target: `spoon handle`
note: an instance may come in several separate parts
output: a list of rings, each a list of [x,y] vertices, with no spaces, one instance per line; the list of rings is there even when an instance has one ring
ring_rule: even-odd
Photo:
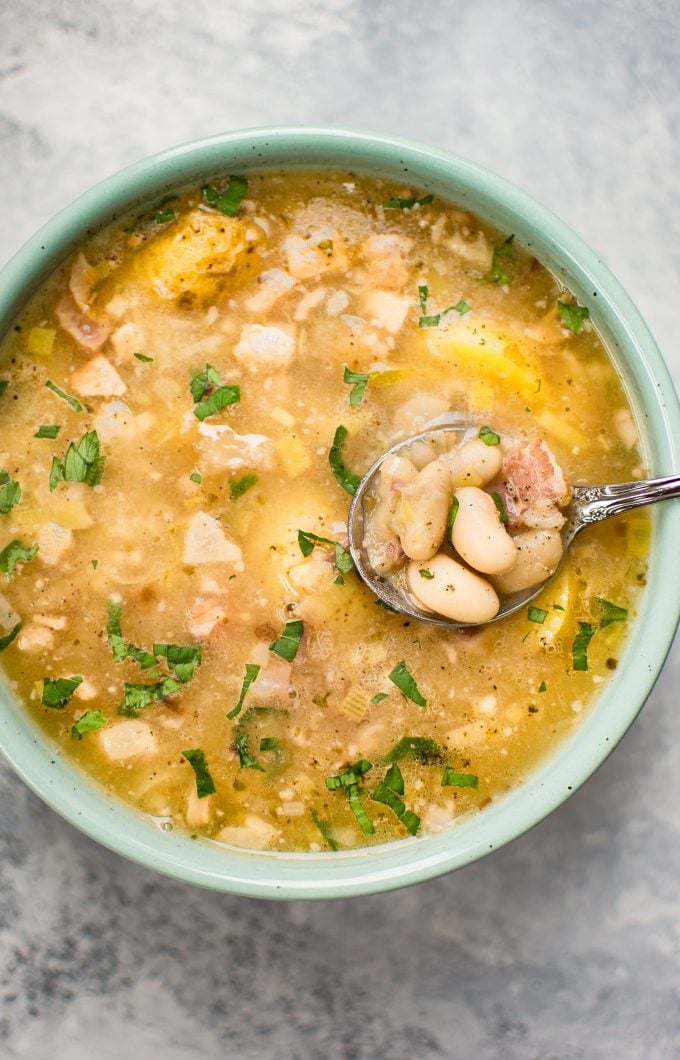
[[[579,487],[572,487],[572,501],[580,524],[585,525],[620,514],[635,508],[652,504],[664,500],[680,497],[680,474],[661,478],[599,486]]]

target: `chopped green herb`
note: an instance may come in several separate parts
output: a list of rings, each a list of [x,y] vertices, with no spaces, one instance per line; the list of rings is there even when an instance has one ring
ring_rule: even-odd
[[[383,758],[384,763],[391,763],[406,759],[411,759],[426,764],[443,763],[445,755],[443,749],[431,738],[416,736],[403,737]]]
[[[352,385],[352,389],[349,396],[349,402],[351,406],[358,406],[362,401],[369,378],[368,374],[363,373],[353,372],[347,367],[345,367],[343,377],[343,383]]]
[[[432,202],[434,197],[431,193],[420,198],[410,198],[394,197],[389,199],[382,204],[383,208],[388,209],[395,209],[410,210],[417,206],[423,206]]]
[[[248,183],[246,179],[237,175],[230,175],[225,189],[221,193],[211,185],[206,185],[202,190],[204,202],[209,206],[230,217],[236,216],[241,203],[247,191]]]
[[[475,775],[467,773],[460,773],[447,766],[444,770],[441,782],[441,786],[463,787],[468,787],[477,788],[479,783],[479,778]]]
[[[167,208],[159,211],[154,218],[155,223],[160,224],[167,223],[176,219],[175,211],[171,208]]]
[[[426,706],[427,701],[419,691],[415,681],[407,668],[404,659],[397,664],[387,677],[402,691],[405,696],[418,705],[422,707]]]
[[[552,607],[555,610],[560,612],[564,612],[565,608],[561,605],[557,604],[553,604]]]
[[[239,758],[240,769],[253,769],[264,772],[263,768],[259,764],[255,758],[250,754],[248,744],[249,738],[247,733],[244,733],[236,738],[234,745]]]
[[[193,374],[190,383],[190,392],[195,403],[198,403],[205,394],[215,388],[222,386],[222,380],[219,374],[213,365],[207,363],[204,370]]]
[[[339,425],[336,430],[329,453],[329,463],[333,474],[338,484],[350,494],[354,495],[361,479],[357,474],[347,469],[343,461],[342,448],[349,432],[343,425]]]
[[[139,361],[143,363],[152,363],[155,359],[140,352],[134,352],[133,356]]]
[[[398,610],[387,602],[380,599],[374,599],[374,605],[379,607],[384,610],[395,614],[399,614]]]
[[[470,311],[470,307],[468,303],[461,298],[455,305],[453,305],[444,311],[445,312],[456,311],[458,314],[463,315]]]
[[[76,398],[68,394],[50,380],[46,380],[45,386],[68,403],[74,411],[78,413],[82,411],[82,405]]]
[[[56,709],[62,709],[69,701],[83,680],[83,676],[74,676],[70,678],[61,678],[53,679],[46,676],[43,680],[43,686],[41,700],[43,705]]]
[[[421,315],[419,318],[419,327],[423,328],[436,327],[440,324],[440,314],[434,314],[432,315]]]
[[[487,278],[490,282],[502,285],[509,283],[512,277],[507,270],[512,257],[512,245],[514,241],[514,234],[512,234],[501,244],[494,246],[491,269]]]
[[[419,320],[419,327],[435,327],[439,325],[440,319],[440,314],[427,315],[428,288],[426,285],[418,285],[419,302],[421,310]]]
[[[330,825],[326,822],[319,818],[315,811],[311,810],[311,816],[314,823],[324,840],[331,850],[335,851],[340,849],[339,845],[333,838],[330,831]]]
[[[244,476],[237,480],[231,480],[229,484],[231,500],[236,500],[244,494],[256,484],[258,480],[257,476],[253,474]]]
[[[122,606],[110,601],[108,605],[106,630],[108,643],[111,649],[114,661],[118,663],[122,662],[127,656],[127,647],[122,633],[121,622],[123,610]]]
[[[248,689],[260,672],[260,666],[256,664],[245,663],[245,675],[243,680],[240,694],[236,705],[231,711],[227,713],[226,717],[230,720],[237,716],[241,711]]]
[[[208,768],[206,757],[203,751],[199,749],[190,749],[181,752],[182,756],[189,762],[195,774],[196,787],[196,791],[198,799],[214,794],[216,790],[214,783]]]
[[[49,439],[53,440],[57,438],[58,434],[61,429],[59,425],[50,425],[46,424],[40,426],[38,430],[34,435],[35,438],[44,439]]]
[[[482,426],[479,431],[479,438],[488,446],[498,446],[501,440],[500,435],[495,432],[488,426]]]
[[[159,657],[165,658],[169,670],[173,672],[178,681],[186,683],[193,677],[196,667],[202,663],[202,653],[199,645],[180,645],[154,642],[152,649],[153,655]]]
[[[330,776],[325,778],[326,787],[330,791],[344,787],[346,788],[360,783],[362,777],[373,768],[372,763],[365,759],[361,759],[337,775]]]
[[[535,623],[543,624],[550,611],[533,606],[528,606],[528,620]]]
[[[509,519],[504,507],[500,494],[496,491],[492,491],[491,496],[498,512],[500,522],[504,525],[508,525]]]
[[[542,681],[538,689],[539,694],[540,693],[545,693],[547,689],[546,682]]]
[[[617,622],[627,621],[628,617],[628,611],[627,609],[599,597],[594,597],[600,609],[601,615],[599,626],[603,628]]]
[[[591,640],[596,632],[598,627],[585,622],[578,622],[579,629],[574,639],[572,648],[573,668],[576,671],[588,671],[588,648]]]
[[[362,833],[369,835],[374,833],[374,827],[361,802],[358,786],[354,785],[348,788],[348,795],[350,808],[356,819],[361,829]]]
[[[404,813],[406,808],[404,803],[399,797],[385,782],[379,784],[372,797],[375,801],[383,803],[389,806],[400,819]]]
[[[21,488],[18,482],[12,480],[6,471],[0,471],[0,514],[7,514],[19,501],[21,497]]]
[[[240,387],[235,385],[227,385],[221,387],[216,390],[208,397],[195,406],[194,410],[194,414],[198,419],[202,421],[218,412],[222,409],[240,401]]]
[[[418,288],[419,303],[420,305],[421,311],[424,315],[427,311],[427,301],[429,296],[428,285],[419,285]]]
[[[124,701],[117,711],[120,716],[137,717],[139,711],[148,707],[153,703],[164,699],[182,689],[184,684],[171,676],[149,685],[124,682]]]
[[[96,570],[98,565],[98,559],[94,559],[90,561],[92,566],[93,570]]]
[[[279,746],[279,741],[274,737],[264,737],[260,739],[259,749],[261,752],[274,751],[278,750]]]
[[[574,334],[578,335],[582,327],[584,321],[589,318],[589,310],[575,302],[571,303],[564,303],[558,300],[557,304],[559,310],[560,320],[563,325]]]
[[[411,834],[416,834],[421,820],[410,811],[406,811],[405,805],[399,796],[404,796],[404,780],[398,765],[393,763],[384,779],[374,793],[373,799],[389,806]]]
[[[368,701],[372,704],[378,704],[388,697],[387,693],[380,692],[376,694]]]
[[[107,720],[104,714],[99,710],[89,710],[84,713],[73,725],[71,729],[71,737],[75,740],[80,741],[85,733],[98,730],[104,726]]]
[[[189,476],[190,480],[196,484],[202,484],[202,477],[200,473],[194,472]]]
[[[350,554],[339,542],[302,530],[298,530],[298,543],[301,553],[305,558],[309,556],[316,545],[331,545],[334,549],[335,555],[334,564],[340,575],[346,574],[355,566]],[[340,578],[336,579],[336,583],[343,584],[345,579]]]
[[[39,546],[35,544],[28,549],[23,546],[20,541],[15,539],[10,542],[0,553],[0,571],[6,575],[8,581],[11,579],[15,567],[18,562],[26,563],[30,561],[39,550]]]
[[[6,391],[9,385],[9,381],[4,379],[0,380],[0,396],[2,396]]]
[[[20,621],[5,635],[0,637],[0,652],[5,649],[11,644],[18,634],[22,626],[22,622]]]
[[[460,505],[458,498],[453,493],[447,517],[446,530],[446,537],[449,544],[453,545],[452,538],[452,532],[455,521]]]
[[[429,580],[433,580],[434,576],[430,570],[426,568],[420,568],[419,571],[420,577]]]
[[[397,763],[395,761],[390,767],[384,779],[384,783],[393,791],[399,795],[404,795],[405,788],[402,773]]]
[[[93,487],[100,483],[104,468],[105,458],[101,453],[100,441],[96,431],[90,431],[83,435],[77,446],[70,442],[66,451],[63,463],[57,457],[53,457],[49,481],[50,492],[54,490],[60,481],[81,482]]]
[[[284,630],[280,638],[270,644],[268,649],[280,657],[289,662],[293,662],[297,654],[303,633],[303,624],[302,620],[294,620],[286,623]]]

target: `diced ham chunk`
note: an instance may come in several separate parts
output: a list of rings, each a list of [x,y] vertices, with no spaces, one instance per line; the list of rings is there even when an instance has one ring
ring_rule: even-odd
[[[111,331],[111,325],[82,312],[77,305],[71,293],[62,296],[55,308],[56,315],[60,325],[80,345],[87,349],[95,351],[99,349],[107,339]]]
[[[263,366],[276,367],[286,367],[293,356],[295,345],[293,337],[281,328],[256,324],[248,324],[243,328],[240,339],[233,351],[236,358],[254,371]]]
[[[106,357],[102,354],[97,354],[83,365],[71,374],[70,378],[73,389],[82,396],[99,396],[104,397],[121,396],[127,389],[125,384],[116,370]]]
[[[559,511],[569,500],[570,491],[563,474],[554,456],[543,439],[537,439],[525,446],[517,445],[506,454],[502,468],[503,483],[500,491],[511,527],[523,526],[545,528],[558,528],[564,524],[564,517]]]
[[[191,566],[209,563],[233,563],[239,571],[243,569],[242,555],[241,549],[227,538],[218,520],[201,510],[195,514],[189,522],[184,545],[183,562]]]

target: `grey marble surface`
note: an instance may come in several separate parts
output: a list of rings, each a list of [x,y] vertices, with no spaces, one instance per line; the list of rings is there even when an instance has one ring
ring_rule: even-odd
[[[99,848],[45,808],[4,766],[0,768],[0,1057],[36,1060],[221,1057],[351,1060],[423,1058],[668,1060],[680,1056],[678,891],[680,803],[677,761],[680,660],[677,646],[641,718],[599,773],[551,818],[503,851],[453,876],[388,896],[333,903],[274,905],[204,893],[156,876]],[[2,0],[0,15],[0,263],[45,219],[96,180],[154,150],[223,129],[272,123],[352,125],[405,134],[446,147],[498,170],[553,208],[600,252],[635,298],[679,379],[677,312],[680,265],[680,9],[673,1],[479,0],[356,0],[303,3],[296,0],[118,0]]]

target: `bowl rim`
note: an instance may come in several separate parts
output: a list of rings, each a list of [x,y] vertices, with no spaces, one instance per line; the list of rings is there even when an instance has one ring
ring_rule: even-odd
[[[667,504],[654,513],[654,548],[637,618],[628,634],[624,660],[579,726],[517,786],[482,812],[440,832],[352,851],[296,853],[242,851],[157,828],[142,814],[109,795],[52,745],[17,703],[7,687],[0,687],[0,750],[13,769],[40,798],[89,837],[133,861],[182,881],[243,896],[282,899],[346,897],[388,891],[429,879],[468,864],[526,832],[565,801],[603,763],[638,714],[663,667],[679,619],[680,565],[673,562],[680,544],[680,511]],[[126,167],[84,193],[49,220],[0,271],[0,337],[33,292],[86,235],[164,191],[221,171],[275,168],[332,168],[376,173],[439,192],[456,203],[469,199],[470,209],[507,230],[517,230],[519,242],[535,247],[536,256],[567,279],[576,297],[598,297],[592,315],[628,385],[629,395],[637,408],[654,474],[672,473],[680,463],[680,408],[669,372],[648,329],[625,291],[592,250],[557,216],[508,181],[481,166],[434,147],[393,136],[359,130],[316,127],[267,127],[227,132],[165,150]]]

